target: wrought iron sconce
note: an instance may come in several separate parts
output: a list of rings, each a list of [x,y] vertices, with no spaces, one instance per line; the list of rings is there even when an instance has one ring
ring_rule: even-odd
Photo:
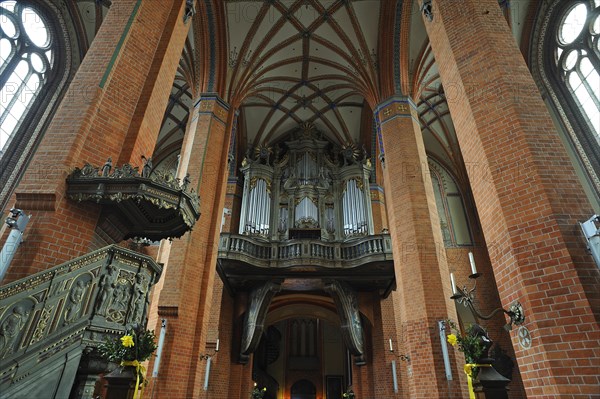
[[[410,364],[410,356],[403,354],[398,354],[394,353],[393,343],[391,338],[389,338],[389,351],[393,354],[401,360],[399,361],[405,361],[409,363],[407,368],[409,375],[412,375],[412,368]],[[391,361],[391,366],[393,381],[393,387],[394,393],[398,393],[399,389],[397,375],[396,359]]]
[[[401,361],[405,361],[410,362],[410,357],[409,355],[401,354],[395,354],[394,351],[391,337],[389,340],[389,351],[398,357]]]
[[[212,361],[212,357],[215,356],[219,349],[220,340],[217,338],[215,347],[212,354],[200,354],[199,358],[201,359],[199,360],[206,360],[205,376],[203,388],[206,392],[208,389],[209,380],[210,374]]]
[[[218,338],[216,341],[216,344],[212,354],[200,354],[199,356],[200,360],[209,360],[219,352],[220,341]]]
[[[468,277],[474,281],[473,287],[471,289],[467,288],[466,284],[461,288],[457,287],[455,281],[453,273],[450,273],[453,294],[451,298],[469,309],[475,317],[485,320],[489,320],[498,313],[502,312],[509,316],[510,320],[503,328],[508,331],[512,330],[512,324],[519,325],[524,323],[525,319],[523,307],[517,300],[506,310],[503,308],[498,308],[494,310],[488,315],[484,315],[479,312],[474,305],[476,286],[476,279],[480,277],[483,274],[477,272],[472,252],[469,252],[469,256],[472,274]]]

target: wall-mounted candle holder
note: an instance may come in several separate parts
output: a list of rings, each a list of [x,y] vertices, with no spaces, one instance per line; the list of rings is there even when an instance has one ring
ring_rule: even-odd
[[[469,258],[472,272],[469,278],[473,280],[473,287],[469,289],[466,284],[461,288],[456,285],[453,272],[450,275],[453,294],[451,298],[469,309],[475,317],[485,320],[489,320],[498,313],[502,312],[509,316],[510,320],[504,327],[509,332],[512,328],[512,324],[519,325],[523,324],[525,320],[524,311],[522,306],[517,300],[506,310],[502,308],[497,308],[487,315],[481,314],[476,308],[474,303],[476,288],[476,281],[482,274],[477,271],[472,253],[469,251]]]
[[[208,360],[208,359],[213,357],[219,350],[219,348],[220,342],[218,338],[216,341],[216,344],[212,354],[200,354],[200,356],[199,356],[201,360]]]
[[[405,361],[410,362],[410,356],[408,355],[402,354],[398,354],[394,353],[394,352],[392,340],[390,337],[389,342],[389,351],[399,358],[401,361]]]

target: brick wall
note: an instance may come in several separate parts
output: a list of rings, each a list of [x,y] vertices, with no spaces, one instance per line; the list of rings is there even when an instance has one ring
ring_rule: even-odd
[[[479,167],[469,169],[469,177],[478,209],[502,303],[507,307],[515,300],[521,300],[525,309],[528,327],[535,338],[530,349],[521,349],[513,332],[513,342],[528,397],[585,397],[598,392],[600,359],[598,322],[600,309],[598,299],[599,273],[585,249],[577,223],[587,218],[592,211],[550,117],[496,1],[462,1],[459,8],[454,1],[434,1],[434,21],[425,23],[439,69],[465,162]]]
[[[227,180],[227,152],[230,135],[225,134],[227,125],[231,123],[227,106],[215,97],[202,97],[193,112],[192,121],[184,139],[180,168],[181,173],[189,173],[192,180],[191,187],[201,195],[201,216],[194,229],[172,244],[164,275],[165,280],[158,299],[158,313],[168,315],[170,333],[165,342],[166,354],[161,369],[164,377],[155,388],[158,395],[176,398],[188,395],[198,397],[205,394],[203,387],[206,362],[200,360],[199,355],[206,352],[208,340],[214,341],[214,328],[209,327],[213,310],[213,294],[215,285],[216,257]]]
[[[383,170],[387,212],[392,240],[398,292],[396,315],[396,328],[401,330],[404,341],[404,348],[411,357],[412,377],[405,380],[410,398],[426,398],[458,395],[466,384],[459,384],[459,380],[446,381],[437,326],[437,320],[457,317],[450,292],[449,272],[423,141],[414,105],[405,97],[394,97],[379,105],[377,110],[385,155],[385,166]],[[459,365],[455,362],[452,366],[458,371]]]
[[[16,206],[33,215],[24,237],[27,243],[20,248],[14,262],[20,266],[9,271],[6,282],[53,266],[94,249],[94,232],[100,211],[97,205],[75,203],[65,198],[65,177],[76,167],[82,167],[86,161],[99,167],[111,156],[115,159],[120,153],[136,111],[137,105],[148,79],[152,79],[154,86],[170,89],[176,69],[162,68],[160,76],[152,72],[153,65],[168,53],[160,50],[162,38],[171,36],[175,25],[182,25],[181,19],[176,18],[182,5],[180,1],[148,2],[138,3],[132,0],[121,0],[113,4],[73,80],[16,192]],[[179,55],[186,35],[185,28],[179,28],[177,41],[173,35],[168,47]],[[163,114],[169,94],[163,96],[158,93],[150,105],[153,112]],[[154,135],[141,134],[142,140],[153,145],[160,126],[156,124]]]

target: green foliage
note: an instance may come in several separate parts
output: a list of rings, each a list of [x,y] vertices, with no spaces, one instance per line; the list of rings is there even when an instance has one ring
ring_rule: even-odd
[[[153,331],[139,329],[137,330],[128,330],[125,336],[106,341],[98,347],[101,356],[111,362],[119,364],[124,361],[132,361],[136,360],[142,362],[150,358],[157,348],[156,337]],[[133,346],[125,346],[123,343],[123,338],[130,335],[133,340]]]
[[[355,394],[352,389],[350,385],[344,393],[343,393],[342,397],[345,398],[351,399],[355,399]]]
[[[484,345],[480,337],[472,333],[474,325],[468,325],[465,335],[461,333],[454,322],[450,320],[446,320],[446,324],[450,327],[453,333],[448,335],[448,341],[460,351],[464,353],[465,359],[467,364],[476,363],[481,357],[484,350]],[[452,336],[456,338],[454,343]]]
[[[264,395],[266,391],[266,387],[264,387],[260,389],[255,385],[251,394],[251,399],[263,399]]]

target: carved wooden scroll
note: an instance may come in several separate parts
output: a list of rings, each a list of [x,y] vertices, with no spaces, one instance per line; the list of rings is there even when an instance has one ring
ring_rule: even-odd
[[[358,307],[358,300],[356,291],[346,283],[334,280],[326,282],[325,290],[329,292],[335,302],[341,323],[342,336],[349,350],[356,357],[354,362],[358,365],[365,365],[364,354],[363,330]]]
[[[240,354],[240,362],[246,364],[248,361],[250,353],[253,353],[257,348],[265,326],[264,325],[268,308],[273,297],[281,289],[280,282],[268,281],[253,288],[250,294],[250,299],[249,308],[246,314],[244,323]]]

